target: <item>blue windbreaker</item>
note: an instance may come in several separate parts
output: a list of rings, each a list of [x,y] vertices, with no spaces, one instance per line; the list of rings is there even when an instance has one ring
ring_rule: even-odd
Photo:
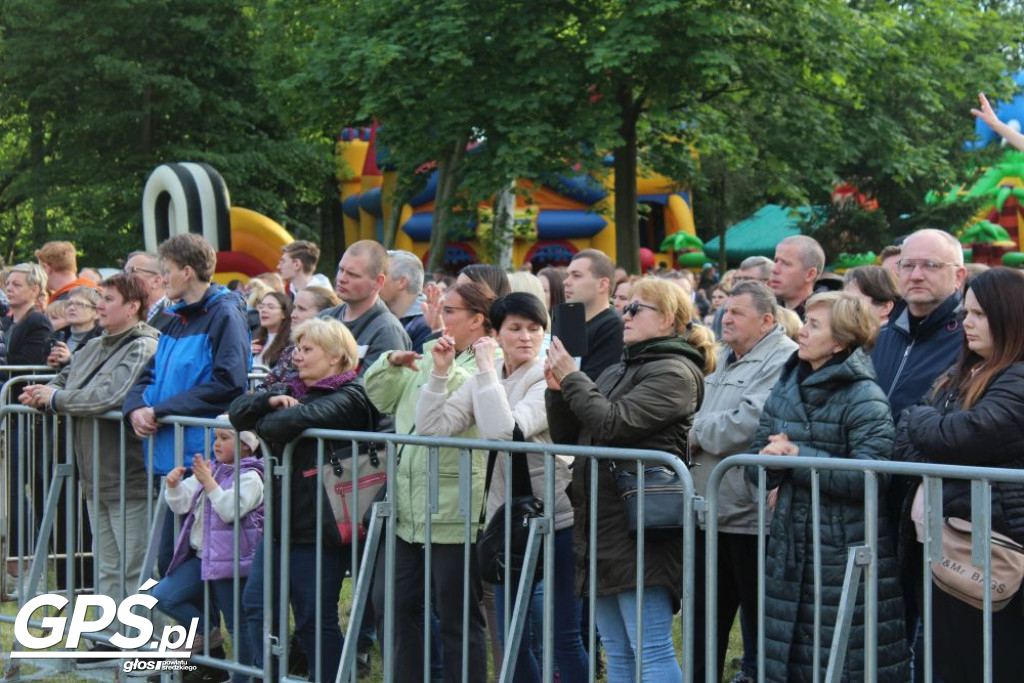
[[[227,411],[232,400],[245,392],[251,353],[244,301],[239,294],[214,283],[199,301],[192,304],[178,303],[164,311],[173,318],[162,331],[156,353],[145,371],[124,401],[123,412],[125,418],[136,409],[149,406],[153,408],[157,418],[173,415],[213,418]],[[154,472],[162,476],[175,467],[174,427],[166,424],[154,436]],[[186,427],[184,431],[184,462],[190,462],[191,454],[204,452],[206,441],[203,427]]]

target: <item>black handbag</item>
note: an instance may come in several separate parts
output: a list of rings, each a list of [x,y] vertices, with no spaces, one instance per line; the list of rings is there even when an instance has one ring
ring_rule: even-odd
[[[484,528],[477,533],[476,550],[479,574],[482,580],[492,585],[505,583],[507,569],[510,573],[509,580],[516,586],[524,565],[529,532],[530,520],[542,516],[544,511],[543,501],[534,496],[526,456],[522,453],[511,454],[511,486],[512,498],[498,508]],[[481,525],[484,520],[487,500],[498,452],[492,450],[489,454],[483,505],[480,516]],[[510,558],[505,553],[506,507],[511,507]],[[534,585],[542,578],[542,547],[534,577]],[[515,425],[512,440],[519,442],[524,441],[521,429]]]
[[[683,528],[683,524],[686,499],[681,479],[675,470],[663,465],[644,466],[644,529],[647,536],[680,532]],[[638,475],[619,466],[613,461],[609,461],[609,468],[613,477],[627,517],[630,535],[637,535],[639,511]]]

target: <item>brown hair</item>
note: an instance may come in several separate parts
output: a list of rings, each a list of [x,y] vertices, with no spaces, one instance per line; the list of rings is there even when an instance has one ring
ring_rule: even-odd
[[[868,304],[862,299],[851,294],[836,292],[826,292],[814,295],[808,299],[804,310],[809,311],[816,307],[827,307],[830,313],[830,327],[833,338],[851,352],[861,347],[868,352],[873,347],[879,331],[879,322],[877,316],[868,308]]]
[[[686,342],[700,352],[704,359],[703,370],[706,375],[714,372],[716,365],[716,346],[713,332],[702,325],[693,322],[694,309],[690,299],[681,288],[670,281],[651,276],[638,279],[633,285],[632,296],[649,302],[656,307],[659,313],[671,316],[674,320],[676,334],[682,336]]]
[[[389,271],[388,257],[387,252],[382,245],[373,240],[360,240],[353,243],[345,252],[354,256],[367,256],[368,268],[367,276],[374,279],[378,277],[382,274],[387,275]]]
[[[972,407],[983,395],[994,378],[1010,365],[1024,361],[1024,326],[1020,325],[1024,317],[1024,275],[1020,271],[1005,267],[996,267],[975,276],[972,280],[968,291],[972,291],[987,319],[992,342],[992,358],[986,359],[971,351],[964,336],[959,357],[951,372],[947,373],[936,385],[933,397],[952,389],[962,398],[962,408],[966,410]]]
[[[610,291],[614,291],[615,275],[615,268],[614,264],[608,256],[603,252],[596,249],[589,248],[580,251],[573,256],[572,261],[585,258],[590,260],[590,273],[597,279],[608,279]]]
[[[327,288],[319,286],[309,286],[296,292],[296,297],[303,292],[311,294],[314,299],[316,308],[320,311],[340,305],[341,301],[335,292]]]
[[[291,328],[291,314],[293,306],[292,300],[287,295],[274,291],[265,294],[261,299],[261,303],[268,298],[272,298],[280,304],[284,316],[279,329],[272,343],[263,350],[262,359],[265,365],[272,367],[276,365],[281,351],[289,344]],[[261,325],[253,334],[253,341],[264,344],[269,335],[268,330]]]
[[[474,282],[454,286],[447,293],[457,293],[462,299],[465,306],[471,313],[482,315],[484,323],[484,329],[489,334],[492,330],[490,315],[491,306],[497,298],[492,290],[485,284]]]
[[[211,281],[216,268],[216,253],[211,245],[200,235],[193,233],[185,233],[173,236],[160,245],[158,250],[160,258],[171,261],[180,268],[191,267],[199,281],[206,283]]]
[[[844,286],[854,282],[861,292],[870,298],[874,304],[879,305],[886,302],[897,303],[900,299],[897,279],[890,269],[880,266],[861,266],[849,270],[845,273],[843,282]]]
[[[510,282],[507,274],[500,268],[496,266],[488,264],[471,264],[463,268],[459,271],[459,275],[464,275],[474,282],[485,285],[498,297],[502,297],[508,295],[512,291]]]
[[[282,247],[282,252],[290,258],[299,260],[302,264],[302,271],[307,274],[312,273],[318,262],[320,255],[320,248],[313,242],[305,240],[296,240]]]
[[[48,265],[52,270],[63,273],[77,273],[76,249],[74,245],[67,241],[53,241],[46,243],[34,253],[36,260],[41,264]]]
[[[545,267],[539,271],[538,277],[546,279],[548,283],[552,307],[565,302],[564,283],[564,274],[556,268],[550,267]]]
[[[136,316],[139,320],[145,320],[148,313],[148,288],[144,278],[136,274],[116,273],[99,284],[103,287],[114,289],[122,298],[125,304],[135,302],[139,304]]]

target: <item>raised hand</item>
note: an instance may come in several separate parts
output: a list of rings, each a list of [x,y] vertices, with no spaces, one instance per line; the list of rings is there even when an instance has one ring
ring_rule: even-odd
[[[436,341],[431,351],[433,362],[433,374],[440,376],[447,376],[453,364],[456,353],[455,342],[454,338],[447,336],[443,336]]]
[[[407,367],[415,371],[419,370],[417,361],[422,358],[422,355],[414,351],[394,351],[388,355],[388,359],[391,364],[397,367]]]

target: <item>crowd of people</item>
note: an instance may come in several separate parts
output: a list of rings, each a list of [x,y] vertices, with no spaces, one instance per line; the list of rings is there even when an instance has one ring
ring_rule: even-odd
[[[4,273],[3,365],[49,365],[57,375],[20,391],[21,403],[74,419],[72,443],[97,561],[96,592],[120,600],[143,582],[147,504],[155,486],[168,510],[160,533],[158,609],[177,620],[203,619],[201,648],[223,657],[222,617],[238,661],[277,676],[278,661],[264,662],[264,634],[266,583],[278,609],[279,575],[264,576],[264,557],[289,570],[286,587],[295,624],[291,665],[303,657],[314,679],[335,680],[343,642],[337,606],[352,557],[324,497],[318,512],[317,442],[301,434],[315,428],[650,449],[671,453],[690,466],[697,492],[706,496],[710,473],[724,458],[738,453],[1023,467],[1024,276],[1008,268],[966,268],[958,240],[940,230],[922,230],[883,250],[879,265],[851,269],[841,278],[825,272],[826,254],[811,236],[782,239],[771,258],[754,255],[721,275],[710,263],[698,275],[673,269],[631,278],[599,250],[582,250],[566,266],[511,273],[482,264],[428,279],[418,256],[362,240],[348,246],[338,262],[333,287],[315,272],[321,252],[307,240],[285,246],[277,272],[224,286],[213,282],[217,254],[198,234],[175,235],[153,252],[127,254],[124,270],[98,282],[77,269],[74,244],[55,241]],[[820,472],[820,529],[814,530],[811,473],[782,466],[767,471],[730,469],[718,491],[717,672],[723,671],[730,630],[738,617],[744,646],[737,683],[757,679],[758,535],[767,533],[764,640],[767,680],[809,680],[823,673],[837,618],[849,548],[866,543],[863,479],[857,472]],[[682,602],[682,538],[655,536],[645,542],[641,642],[638,638],[637,538],[630,534],[612,471],[594,461],[555,457],[554,569],[534,590],[555,600],[553,656],[561,682],[588,680],[588,592],[596,589],[596,624],[610,681],[631,681],[641,651],[643,680],[681,680],[684,665],[704,680],[705,573],[696,571],[694,661],[678,661],[671,628]],[[465,655],[468,681],[486,681],[488,656],[500,667],[507,593],[518,587],[483,584],[471,552],[468,591],[463,573],[466,518],[459,505],[460,485],[485,504],[485,520],[505,504],[506,464],[498,460],[488,484],[488,453],[472,451],[472,481],[459,483],[460,453],[454,447],[437,449],[437,510],[428,516],[427,448],[409,445],[398,449],[397,479],[387,484],[397,538],[394,577],[378,558],[370,605],[359,631],[359,665],[365,674],[390,590],[395,603],[395,679],[418,680],[426,657],[437,680],[462,680]],[[878,680],[922,680],[922,560],[909,512],[916,482],[894,477],[880,485],[875,571],[878,577]],[[981,665],[982,612],[941,591],[933,591],[935,672],[944,681],[972,680]],[[1020,668],[1017,640],[1024,634],[1024,600],[1019,595],[993,618],[993,662],[997,681]],[[1024,544],[1024,486],[995,484],[992,528]],[[575,358],[551,332],[552,310],[565,301],[583,305],[587,353]],[[295,440],[286,501],[281,486],[273,486],[274,524],[263,526],[265,462]],[[865,595],[860,591],[845,656],[848,677],[864,677]],[[526,625],[513,680],[540,681],[540,627]],[[971,519],[970,485],[944,487],[945,513]],[[235,429],[180,428],[160,422],[166,416],[227,417]],[[523,456],[533,492],[542,497],[545,457]],[[38,498],[44,482],[30,480],[15,457],[8,476]],[[814,660],[815,599],[820,600],[822,660]],[[87,419],[120,409],[127,426]],[[251,392],[247,375],[254,364],[269,370]],[[351,443],[337,443],[327,457],[351,457]],[[698,530],[696,566],[704,567],[704,531]],[[217,669],[201,669],[202,680],[222,680]],[[25,521],[11,514],[9,539]],[[769,491],[766,502],[757,493],[762,475]],[[93,650],[116,650],[100,639]],[[212,608],[204,613],[204,582]],[[424,628],[433,634],[425,655]]]

